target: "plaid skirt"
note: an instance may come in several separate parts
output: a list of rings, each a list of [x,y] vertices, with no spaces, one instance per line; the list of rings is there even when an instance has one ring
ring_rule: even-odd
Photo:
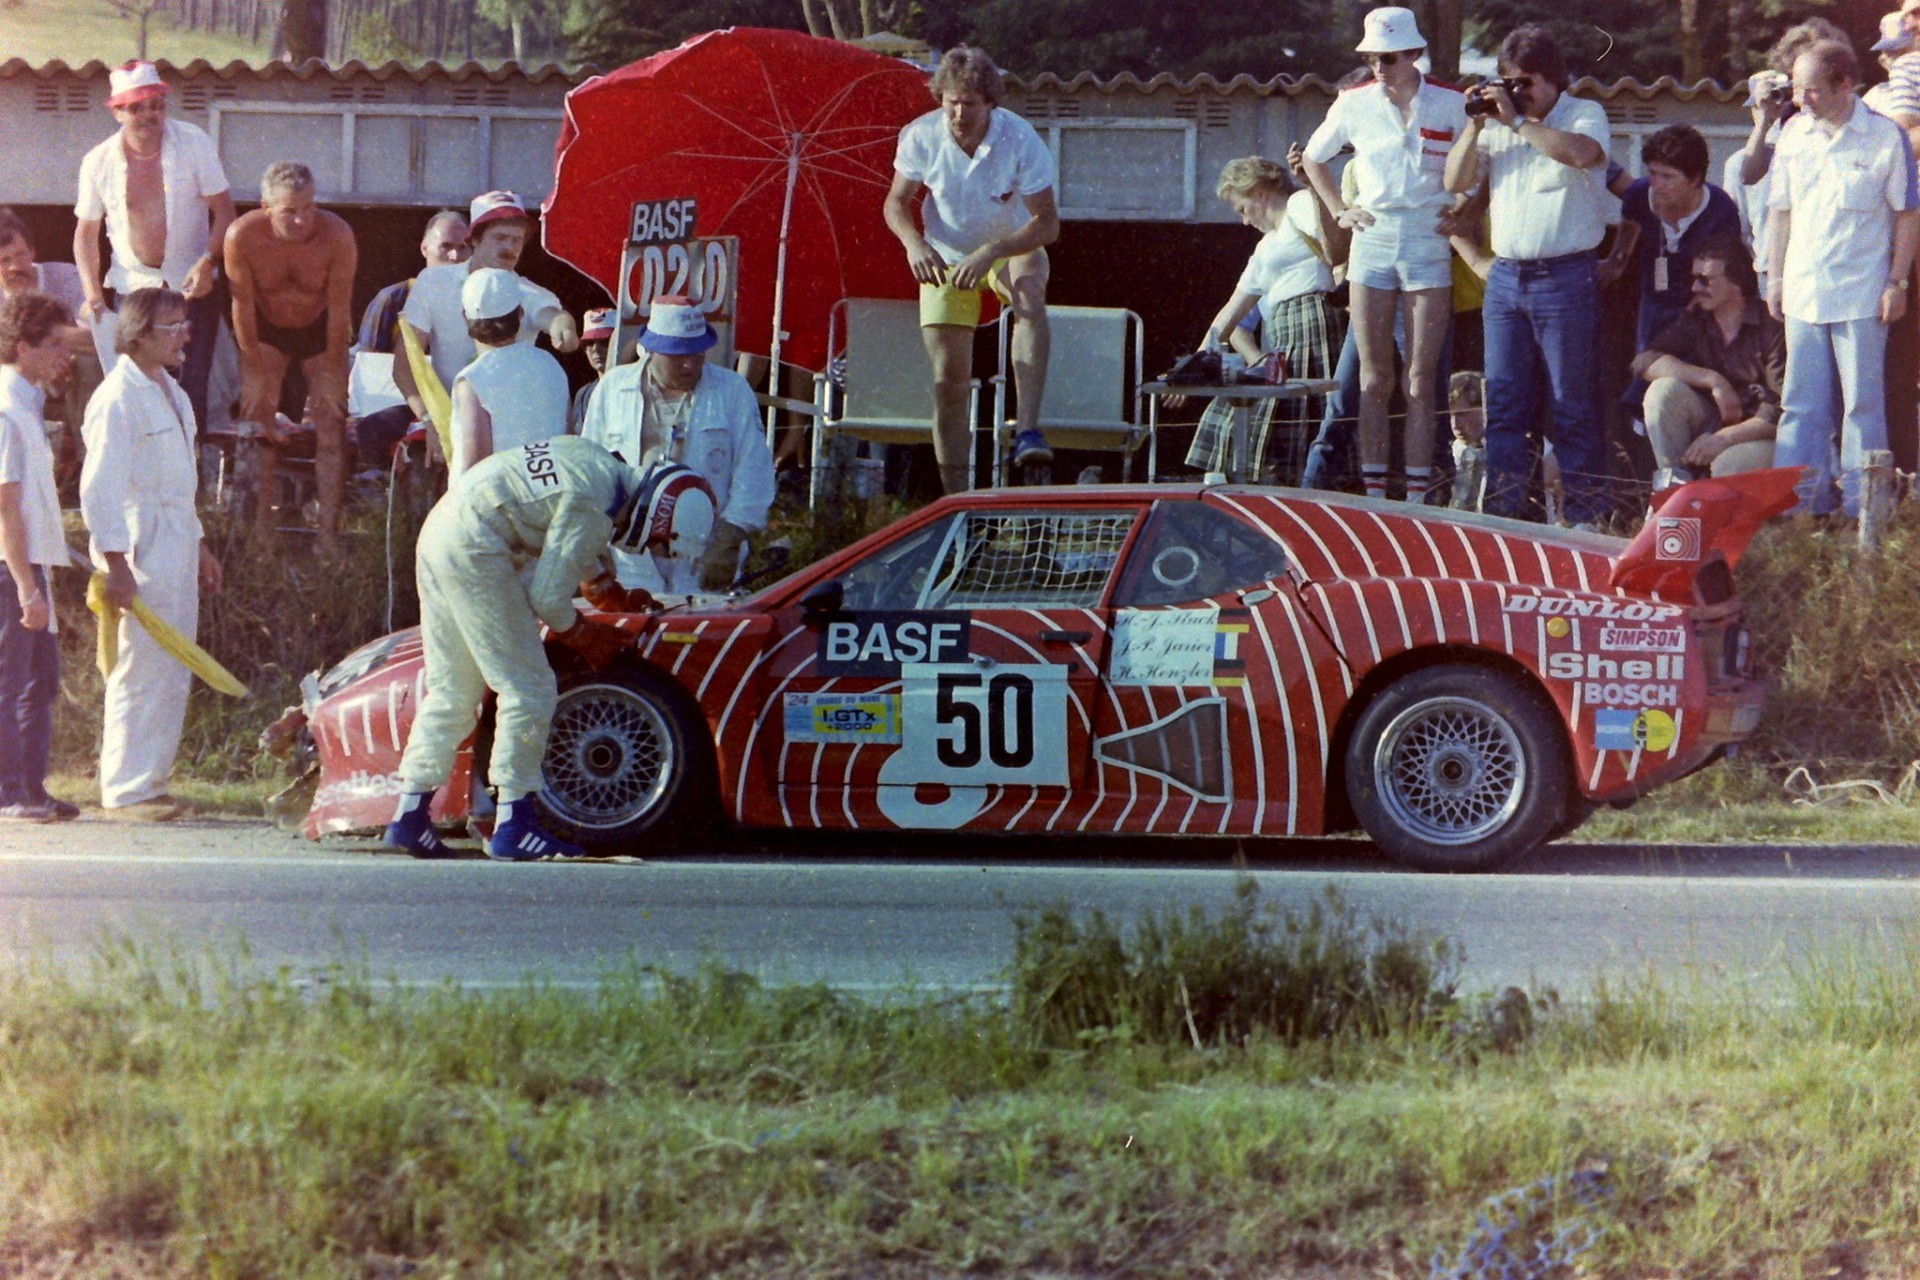
[[[1345,315],[1332,305],[1326,293],[1308,293],[1284,301],[1266,319],[1262,332],[1263,350],[1284,352],[1292,379],[1332,379],[1345,336]],[[1249,448],[1260,483],[1298,484],[1308,448],[1324,413],[1325,395],[1311,395],[1299,399],[1255,401],[1250,407]],[[1225,471],[1233,424],[1233,407],[1216,398],[1203,412],[1185,462],[1201,471]]]

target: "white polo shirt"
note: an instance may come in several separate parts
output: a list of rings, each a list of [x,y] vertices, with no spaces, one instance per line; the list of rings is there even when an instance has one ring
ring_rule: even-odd
[[[1745,153],[1744,148],[1730,155],[1724,167],[1722,186],[1733,199],[1739,211],[1749,243],[1754,252],[1756,269],[1763,277],[1768,269],[1769,253],[1768,244],[1769,205],[1772,176],[1772,167],[1753,185],[1742,184],[1741,177]],[[1777,145],[1779,125],[1769,130],[1766,141],[1769,146]]]
[[[1554,258],[1594,250],[1603,238],[1617,202],[1604,188],[1605,161],[1589,169],[1577,169],[1552,159],[1525,140],[1521,133],[1490,118],[1483,126],[1477,143],[1483,171],[1491,181],[1490,224],[1492,249],[1499,259],[1522,261]],[[1564,92],[1541,122],[1550,128],[1593,139],[1605,153],[1612,139],[1603,106]]]
[[[1450,206],[1451,199],[1444,187],[1445,160],[1460,132],[1466,128],[1465,95],[1460,90],[1423,78],[1404,116],[1388,98],[1384,86],[1373,81],[1342,92],[1306,145],[1306,157],[1325,165],[1349,142],[1355,149],[1349,167],[1356,177],[1357,204],[1371,212],[1411,212],[1430,208],[1438,211]]]
[[[1308,293],[1330,291],[1333,287],[1331,269],[1317,248],[1319,231],[1316,198],[1311,191],[1298,190],[1289,197],[1283,224],[1262,236],[1235,289],[1238,294],[1260,294],[1262,315],[1270,314],[1275,305]]]
[[[127,161],[118,131],[88,152],[81,164],[75,216],[82,220],[104,220],[112,252],[104,284],[119,291],[162,285],[180,290],[196,262],[207,253],[210,235],[208,199],[230,189],[213,139],[197,126],[169,118],[166,124],[161,159],[165,187],[166,235],[163,260],[158,269],[143,264],[134,253],[126,199]]]
[[[1914,206],[1915,196],[1904,131],[1891,121],[1856,102],[1846,123],[1832,130],[1803,110],[1783,125],[1774,160],[1770,207],[1792,213],[1781,283],[1784,310],[1790,318],[1823,325],[1878,316],[1880,295],[1890,275],[1894,214]]]
[[[991,242],[1017,232],[1031,219],[1024,200],[1056,186],[1055,161],[1043,140],[1027,121],[1004,108],[993,108],[986,135],[971,157],[954,140],[941,111],[934,110],[908,124],[900,132],[894,165],[896,172],[925,186],[928,193],[921,209],[925,239],[952,262]]]
[[[12,483],[20,486],[21,510],[25,525],[27,556],[32,565],[65,566],[68,558],[54,475],[54,462],[44,417],[45,392],[27,380],[14,365],[0,365],[0,484]],[[0,601],[0,607],[11,607],[12,601]]]
[[[479,349],[469,334],[461,302],[461,291],[471,268],[465,263],[430,265],[415,278],[401,317],[431,339],[430,362],[444,386],[450,390],[456,377],[474,360]],[[516,275],[523,297],[522,323],[517,341],[532,344],[562,305],[556,294]]]

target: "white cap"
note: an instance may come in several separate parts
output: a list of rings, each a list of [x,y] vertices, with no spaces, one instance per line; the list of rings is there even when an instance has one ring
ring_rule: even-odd
[[[613,308],[589,309],[583,316],[580,340],[585,341],[610,339],[616,326],[617,316]]]
[[[1874,53],[1904,52],[1912,48],[1914,41],[1905,29],[1904,14],[1901,10],[1884,14],[1880,21],[1879,39],[1870,49]]]
[[[1361,54],[1403,52],[1426,48],[1426,42],[1419,31],[1414,13],[1404,7],[1381,7],[1365,14],[1362,40],[1355,50]]]
[[[507,218],[531,218],[519,196],[510,191],[501,190],[487,193],[476,198],[470,203],[469,233],[476,237],[483,224]]]
[[[717,341],[717,333],[707,321],[705,315],[683,295],[655,298],[649,310],[647,322],[639,340],[641,346],[649,352],[673,355],[696,354],[710,349]]]
[[[1749,91],[1747,102],[1748,107],[1759,105],[1766,96],[1781,89],[1790,88],[1791,82],[1788,76],[1780,72],[1769,69],[1757,72],[1750,76],[1748,81]]]
[[[107,105],[116,109],[147,98],[164,95],[168,92],[168,87],[162,80],[154,63],[135,59],[110,71],[110,94]]]
[[[491,319],[506,316],[525,303],[519,278],[514,273],[496,268],[483,268],[470,272],[462,286],[461,301],[463,314],[468,321]]]

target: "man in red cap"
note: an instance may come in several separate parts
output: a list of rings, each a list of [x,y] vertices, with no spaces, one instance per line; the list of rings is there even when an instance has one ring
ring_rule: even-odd
[[[594,379],[583,385],[573,396],[568,417],[568,434],[580,434],[599,383],[612,361],[608,346],[616,330],[617,314],[613,307],[588,310],[583,317],[583,330],[580,336],[581,346],[594,373]]]
[[[116,298],[141,287],[176,289],[190,300],[188,319],[193,327],[180,380],[202,425],[207,422],[207,383],[224,299],[219,296],[219,252],[236,211],[214,141],[203,129],[167,117],[168,89],[152,62],[133,61],[111,71],[109,106],[121,127],[82,159],[75,210],[74,260],[79,268],[85,300],[80,319],[92,327],[111,326]],[[111,263],[103,274],[99,235],[104,225],[111,249]],[[96,339],[111,349],[111,334],[96,333]]]
[[[441,383],[450,389],[457,375],[478,355],[461,306],[461,292],[469,272],[490,268],[515,272],[534,230],[533,220],[519,197],[510,191],[493,191],[478,197],[470,205],[469,236],[471,255],[465,264],[429,266],[415,280],[400,320],[417,335]],[[532,342],[544,332],[558,351],[571,353],[579,342],[576,324],[552,292],[521,278],[524,296],[520,342]],[[396,358],[394,373],[396,385],[419,418],[427,416],[409,360]]]

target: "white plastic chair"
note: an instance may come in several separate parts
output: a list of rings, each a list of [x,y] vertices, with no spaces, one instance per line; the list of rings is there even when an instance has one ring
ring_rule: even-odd
[[[1037,422],[1054,448],[1123,452],[1123,478],[1130,478],[1134,452],[1147,444],[1147,479],[1155,478],[1154,428],[1139,389],[1144,379],[1144,324],[1137,314],[1127,309],[1048,305],[1051,342],[1046,383]],[[1012,363],[1012,314],[1004,310],[998,323],[999,372],[993,379],[996,435],[994,473],[996,487],[1005,483],[1005,462],[1014,430],[1012,395],[1017,390]]]

